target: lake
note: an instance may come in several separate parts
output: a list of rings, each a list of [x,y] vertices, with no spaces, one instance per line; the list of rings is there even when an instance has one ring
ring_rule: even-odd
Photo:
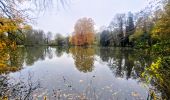
[[[152,62],[152,58],[149,54],[149,51],[139,50],[135,50],[130,48],[98,47],[90,47],[86,48],[82,47],[47,47],[42,46],[38,47],[23,47],[17,48],[17,50],[10,53],[10,61],[7,63],[18,68],[10,70],[5,71],[1,69],[0,81],[1,87],[1,92],[0,97],[6,95],[11,95],[7,98],[14,99],[36,99],[40,100],[44,99],[55,100],[90,100],[145,100],[150,97],[151,90],[153,86],[147,83],[147,81],[142,77],[142,73],[145,71],[145,67],[149,66]]]

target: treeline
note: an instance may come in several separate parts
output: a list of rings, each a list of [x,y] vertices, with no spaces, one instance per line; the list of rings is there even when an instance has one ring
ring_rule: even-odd
[[[57,33],[53,38],[53,34],[52,32],[48,32],[46,33],[42,30],[38,30],[30,28],[25,30],[20,30],[20,32],[16,31],[14,35],[16,37],[12,37],[13,39],[16,43],[16,45],[34,46],[46,45],[57,46],[63,46],[66,45],[64,46],[68,45],[66,46],[70,45],[69,42],[69,36],[62,36],[64,35]]]
[[[134,34],[135,30],[134,20],[133,15],[130,11],[128,14],[129,15],[123,14],[119,14],[115,15],[115,16],[108,27],[105,27],[102,32],[99,32],[100,36],[100,45],[103,46],[121,46],[123,47],[128,46],[132,46],[134,45],[132,41],[129,40],[129,36],[133,34]]]
[[[28,29],[29,30],[25,30],[21,32],[24,34],[18,33],[18,37],[17,42],[16,40],[17,45],[43,45],[48,44],[48,43],[51,38],[52,33],[51,35],[50,33],[46,35],[44,31],[42,30]]]
[[[169,51],[170,37],[169,32],[170,34],[170,26],[169,28],[170,22],[170,9],[169,5],[170,5],[168,0],[162,0],[165,2],[161,3],[157,3],[161,5],[154,7],[153,9],[153,4],[149,5],[152,7],[147,7],[143,10],[139,12],[134,14],[130,12],[127,14],[116,14],[110,24],[97,33],[95,29],[94,28],[94,21],[90,18],[82,18],[77,21],[74,27],[74,30],[71,36],[64,36],[61,34],[56,34],[53,39],[52,33],[50,32],[46,33],[42,30],[35,30],[31,28],[30,27],[30,26],[24,23],[24,19],[18,17],[13,19],[4,17],[0,17],[1,24],[0,22],[1,29],[0,30],[1,42],[0,46],[6,47],[5,46],[6,44],[6,46],[18,44],[19,45],[57,45],[61,46],[65,45],[70,46],[68,45],[83,46],[91,45],[108,46],[133,47],[140,48],[147,48],[152,47],[156,50],[162,50]]]
[[[104,29],[102,30],[104,31],[99,32],[100,38],[100,43],[98,43],[102,46],[119,46],[123,47],[128,46],[140,48],[154,47],[157,45],[168,45],[170,42],[170,17],[170,3],[167,1],[154,9],[152,8],[153,5],[150,6],[152,7],[148,7],[138,13],[133,14],[130,12],[127,14],[118,14],[114,17],[109,26]]]
[[[19,45],[33,46],[34,45],[42,45],[59,46],[78,46],[93,45],[95,40],[95,34],[94,25],[94,21],[90,18],[84,18],[80,19],[76,22],[72,36],[65,36],[59,33],[56,33],[54,37],[51,35],[55,33],[48,32],[46,33],[42,30],[36,30],[31,28],[26,30],[22,30],[22,33],[24,34],[18,33],[16,33],[17,37],[16,39],[16,43]]]
[[[135,13],[130,12],[126,14],[125,13],[117,14],[115,15],[113,19],[108,26],[105,27],[97,33],[94,29],[94,21],[90,18],[82,18],[77,21],[74,28],[74,33],[73,31],[72,35],[69,40],[71,45],[76,45],[80,46],[89,45],[110,46],[128,47],[143,48],[152,48],[159,51],[162,50],[169,51],[168,49],[170,41],[170,18],[170,4],[168,0],[164,0],[161,2],[151,2],[149,6],[139,12]]]

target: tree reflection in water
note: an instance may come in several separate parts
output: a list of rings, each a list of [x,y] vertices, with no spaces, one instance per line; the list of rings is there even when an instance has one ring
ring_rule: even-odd
[[[0,74],[5,73],[7,73],[17,71],[21,69],[22,69],[24,63],[25,61],[26,65],[30,66],[34,64],[34,62],[38,61],[39,60],[45,60],[46,56],[47,57],[52,60],[53,56],[51,48],[44,46],[37,46],[35,47],[19,47],[14,49],[10,49],[4,50],[0,52]]]
[[[45,58],[48,54],[49,53],[48,50],[50,48],[43,46],[39,46],[35,47],[26,47],[25,50],[26,55],[25,60],[26,64],[30,66],[34,64],[34,62],[38,61],[39,60],[45,60]]]
[[[75,65],[78,70],[84,72],[84,73],[91,72],[92,72],[92,71],[94,67],[94,57],[95,51],[94,53],[94,48],[89,48],[77,47],[73,47],[75,48],[70,48],[70,51],[72,55],[74,60],[75,60]]]
[[[15,83],[8,82],[9,78],[7,74],[11,72],[17,71],[23,68],[24,63],[28,66],[32,65],[36,62],[40,60],[44,60],[47,58],[52,59],[54,56],[53,50],[54,51],[56,56],[61,58],[64,53],[69,54],[69,52],[74,60],[75,67],[81,72],[86,73],[88,72],[92,72],[95,66],[94,67],[94,63],[96,60],[95,56],[100,58],[101,65],[104,61],[104,65],[106,63],[109,68],[112,72],[114,76],[118,78],[129,79],[135,79],[141,82],[151,85],[149,93],[148,98],[152,98],[156,97],[154,95],[161,97],[165,99],[169,99],[170,91],[170,78],[169,74],[170,70],[169,68],[170,62],[169,58],[158,56],[160,55],[153,55],[151,51],[149,50],[136,50],[128,48],[116,48],[92,47],[88,48],[78,47],[70,47],[72,48],[64,47],[56,47],[50,48],[52,47],[39,46],[41,47],[20,47],[13,50],[0,50],[0,92],[0,96],[1,98],[7,96],[13,99],[14,97],[18,98],[22,98],[27,95],[22,95],[24,94],[28,94],[31,96],[32,94],[28,92],[24,92],[24,90],[28,91],[30,88],[28,84],[28,83],[21,82]],[[31,87],[31,93],[34,88],[34,87],[38,87],[33,83],[33,87]],[[155,67],[154,63],[158,65],[159,65],[159,67]],[[20,96],[22,97],[16,97],[16,95]]]
[[[24,48],[14,48],[16,49],[11,49],[7,50],[9,49],[0,52],[0,74],[5,73],[11,72],[15,71],[20,70],[23,65],[24,61],[25,51],[24,53]]]
[[[131,78],[135,78],[135,79],[140,77],[141,73],[143,72],[145,67],[150,65],[151,63],[151,59],[152,61],[151,57],[144,55],[147,53],[139,52],[138,52],[132,49],[128,48],[99,48],[100,52],[99,54],[98,54],[103,62],[107,62],[108,65],[113,72],[113,76],[114,75],[117,77],[121,77],[121,78],[125,77],[127,79]]]
[[[121,78],[125,77],[127,79],[131,78],[136,79],[143,82],[144,83],[151,85],[149,92],[148,99],[154,99],[158,100],[163,99],[168,100],[170,95],[170,72],[169,64],[170,66],[170,58],[163,56],[165,57],[161,57],[161,55],[153,55],[153,53],[148,50],[136,50],[125,48],[109,48],[111,49],[105,48],[100,48],[100,53],[98,53],[103,62],[107,62],[108,65],[110,69],[116,77],[121,77]]]
[[[68,53],[67,54],[69,53],[69,48],[67,47],[55,46],[57,47],[52,47],[56,49],[55,52],[55,53],[57,57],[61,57],[64,53]]]

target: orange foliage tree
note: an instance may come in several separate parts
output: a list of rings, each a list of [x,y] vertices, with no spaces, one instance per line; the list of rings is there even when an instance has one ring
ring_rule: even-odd
[[[94,35],[95,37],[94,33],[95,35],[94,26],[94,21],[90,18],[81,18],[83,19],[79,19],[76,23],[74,27],[74,32],[70,40],[71,44],[74,45],[81,46],[88,45],[92,45],[94,41]]]

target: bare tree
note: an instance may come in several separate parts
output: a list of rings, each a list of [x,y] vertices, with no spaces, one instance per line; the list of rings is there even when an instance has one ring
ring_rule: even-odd
[[[68,0],[0,0],[0,16],[3,16],[9,18],[22,17],[26,18],[24,17],[28,17],[29,14],[28,13],[27,14],[28,10],[33,10],[30,8],[26,8],[20,6],[25,3],[26,3],[30,4],[29,3],[33,5],[30,7],[35,7],[37,11],[38,10],[45,10],[50,7],[52,6],[50,5],[56,4],[58,7],[60,3],[64,8],[67,4],[68,6]]]

